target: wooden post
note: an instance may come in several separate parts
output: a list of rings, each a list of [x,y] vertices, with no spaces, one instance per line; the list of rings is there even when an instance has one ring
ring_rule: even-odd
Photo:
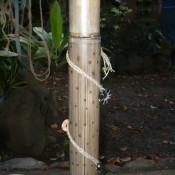
[[[100,38],[99,26],[100,10],[100,0],[69,0],[69,19],[70,23],[69,30],[70,34],[69,43],[69,54],[70,60],[87,74],[93,78],[98,81],[100,80]],[[69,70],[69,109],[70,133],[75,142],[82,148],[87,152],[97,159],[98,159],[99,145],[99,104],[98,97],[99,91],[98,87],[70,67]],[[97,175],[96,167],[95,167],[94,163],[87,159],[81,154],[78,151],[71,143],[70,146],[70,167],[71,175]]]

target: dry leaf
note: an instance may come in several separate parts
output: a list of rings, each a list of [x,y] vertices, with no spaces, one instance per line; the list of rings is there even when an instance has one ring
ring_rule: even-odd
[[[122,147],[121,146],[120,151],[124,152],[128,151],[128,147]]]
[[[47,171],[49,168],[49,166],[45,165],[42,167],[42,170]]]
[[[53,125],[52,123],[50,127],[53,129],[59,128],[57,127],[59,126],[55,123],[53,123]]]
[[[112,134],[112,138],[115,139],[115,138],[119,138],[120,136],[116,134]]]
[[[126,163],[132,160],[132,158],[130,157],[124,157],[126,158],[121,158],[120,160],[125,163]]]
[[[128,108],[125,104],[123,107],[123,110],[128,110]]]
[[[164,140],[163,143],[164,144],[168,144],[171,143],[167,140]]]
[[[118,127],[111,125],[107,124],[105,125],[111,128],[112,128],[113,131],[120,131],[122,129]]]
[[[142,128],[134,128],[132,132],[132,133],[137,134],[143,133],[144,131],[144,129]]]
[[[111,129],[114,131],[120,131],[121,129],[122,128],[114,127]]]
[[[121,164],[122,163],[119,157],[113,157],[111,158],[107,161],[109,164]]]
[[[147,159],[153,160],[153,161],[157,162],[163,159],[161,158],[163,157],[161,157],[157,155],[149,155],[148,157],[147,155]]]

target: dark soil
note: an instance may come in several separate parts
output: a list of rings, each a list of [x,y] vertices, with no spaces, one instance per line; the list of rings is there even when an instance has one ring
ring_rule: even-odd
[[[113,93],[113,97],[109,104],[101,108],[101,128],[100,132],[101,138],[100,142],[102,143],[101,150],[100,154],[108,157],[108,158],[116,156],[122,158],[130,157],[134,158],[142,156],[147,157],[155,156],[166,157],[175,155],[175,72],[167,72],[169,73],[147,75],[127,76],[120,76],[111,80],[104,84],[108,87],[112,89]]]
[[[166,157],[175,155],[175,72],[167,72],[165,73],[158,73],[147,75],[136,75],[128,76],[130,75],[112,77],[102,82],[103,86],[112,90],[112,98],[107,105],[101,105],[100,128],[100,156],[104,157],[108,160],[113,157],[125,158],[129,157],[133,158],[145,156],[144,157],[154,156]],[[59,126],[56,130],[52,129],[52,134],[55,130],[55,136],[62,138],[62,143],[66,136],[66,135],[61,132],[60,127],[63,120],[68,117],[68,77],[67,73],[62,73],[60,72],[54,76],[53,85],[52,87],[55,91],[57,96],[59,117],[57,121],[54,122]],[[50,153],[59,151],[48,147],[47,151],[44,153],[48,156],[51,157]],[[66,150],[68,156],[68,147],[67,145]],[[47,85],[50,86],[50,80]]]
[[[125,158],[129,157],[132,159],[139,157],[144,157],[155,156],[164,157],[175,156],[175,72],[168,72],[164,73],[158,73],[147,75],[136,75],[128,76],[130,75],[112,77],[102,82],[103,86],[112,90],[112,98],[107,105],[101,105],[100,128],[100,156],[108,160],[114,157]],[[55,91],[58,103],[58,118],[53,121],[55,125],[47,126],[46,131],[48,138],[47,146],[43,154],[38,159],[49,162],[54,158],[54,160],[69,160],[69,147],[66,134],[61,129],[61,124],[64,119],[68,118],[68,73],[59,72],[49,78],[43,85]],[[17,155],[11,154],[15,156]]]

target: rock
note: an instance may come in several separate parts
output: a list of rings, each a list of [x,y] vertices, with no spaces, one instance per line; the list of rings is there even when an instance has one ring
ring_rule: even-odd
[[[30,81],[30,85],[26,88],[18,88],[9,92],[8,96],[4,102],[0,106],[0,138],[4,141],[6,145],[10,150],[14,152],[23,155],[32,156],[36,156],[41,155],[44,149],[46,141],[45,128],[46,123],[45,122],[47,114],[50,117],[57,117],[57,108],[56,101],[46,88],[44,88],[38,84],[34,81],[33,85]]]
[[[50,165],[50,168],[55,168],[68,169],[70,168],[70,162],[68,161],[62,161],[60,162],[55,162]]]
[[[1,161],[0,163],[0,171],[1,171],[5,170],[4,165]]]
[[[175,158],[173,157],[168,157],[170,158],[166,158],[159,161],[157,165],[158,169],[173,169],[175,166]]]
[[[46,164],[33,158],[27,157],[29,158],[17,158],[11,159],[5,162],[4,163],[4,167],[7,169],[14,169],[27,170],[38,169],[42,169],[43,165],[44,167],[45,165]]]
[[[106,164],[105,167],[106,170],[114,173],[128,173],[137,172],[150,170],[157,169],[156,167],[156,163],[154,161],[145,159],[137,159],[133,161],[131,161],[127,163],[122,167],[110,164]]]
[[[140,169],[144,169],[152,167],[155,167],[156,163],[154,161],[145,159],[136,159],[136,160],[128,162],[125,166],[126,169],[126,167],[132,169],[133,171],[136,170]]]

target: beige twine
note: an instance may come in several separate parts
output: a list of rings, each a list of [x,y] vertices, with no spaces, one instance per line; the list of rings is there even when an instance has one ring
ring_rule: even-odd
[[[48,48],[45,40],[43,36],[43,40],[44,48],[45,48],[48,60],[48,66],[44,73],[40,73],[38,74],[35,72],[32,60],[31,50],[32,51],[31,47],[32,27],[32,21],[31,6],[32,6],[31,4],[31,0],[29,0],[28,9],[29,26],[29,33],[28,50],[29,62],[31,71],[36,79],[40,81],[44,81],[49,77],[50,73],[51,60],[49,50]],[[42,5],[41,0],[39,1],[40,5],[40,13],[41,27],[43,31],[43,22]]]
[[[2,29],[1,29],[4,36],[7,41],[6,48],[5,46],[5,51],[7,51],[8,53],[9,49],[10,41],[8,37],[7,36],[7,35],[4,30],[6,25],[7,20],[6,16],[7,14],[7,16],[10,20],[10,11],[8,9],[10,8],[11,0],[7,0],[6,4],[4,1],[5,0],[2,0],[0,3],[0,21],[2,25]]]

